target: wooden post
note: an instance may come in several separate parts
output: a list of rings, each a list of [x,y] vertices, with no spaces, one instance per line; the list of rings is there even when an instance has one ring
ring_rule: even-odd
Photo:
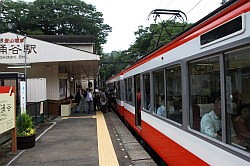
[[[12,152],[15,153],[17,152],[17,141],[16,132],[16,128],[17,127],[13,128],[11,132],[12,134]]]

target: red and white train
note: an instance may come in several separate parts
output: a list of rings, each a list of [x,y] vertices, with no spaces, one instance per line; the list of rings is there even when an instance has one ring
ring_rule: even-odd
[[[250,0],[231,0],[202,19],[169,43],[163,46],[146,56],[142,58],[135,63],[111,78],[107,82],[107,86],[111,88],[115,86],[116,96],[116,109],[118,113],[137,133],[164,161],[168,165],[175,165],[180,166],[184,165],[193,166],[203,165],[230,166],[249,166],[250,156],[250,111],[249,107],[250,99]],[[220,123],[221,130],[220,134],[214,129],[210,128],[205,131],[200,126],[202,117],[215,108],[213,101],[219,96],[221,100],[221,115],[214,116]],[[210,134],[214,132],[217,134]]]

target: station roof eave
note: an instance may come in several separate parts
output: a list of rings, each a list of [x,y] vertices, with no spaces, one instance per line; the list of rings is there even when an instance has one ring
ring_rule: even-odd
[[[0,65],[17,65],[24,64],[25,54],[23,50],[25,43],[29,45],[29,50],[26,54],[26,64],[32,65],[39,64],[49,65],[50,64],[58,64],[59,70],[62,69],[71,75],[73,75],[79,78],[83,78],[92,79],[96,78],[98,72],[100,60],[100,56],[89,52],[75,49],[55,44],[28,37],[26,37],[26,41],[24,40],[24,36],[8,32],[6,33],[0,34]]]

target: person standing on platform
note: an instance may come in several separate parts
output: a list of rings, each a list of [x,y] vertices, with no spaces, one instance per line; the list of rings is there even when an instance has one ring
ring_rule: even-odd
[[[81,112],[80,111],[80,109],[84,101],[83,100],[83,89],[81,89],[80,92],[80,101],[77,108],[77,113]]]
[[[84,106],[83,112],[84,114],[84,112],[87,113],[87,104],[86,100],[87,94],[87,92],[84,88],[83,93],[83,108]]]
[[[93,107],[94,111],[97,111],[99,104],[99,90],[97,89],[95,89],[93,93]]]
[[[92,89],[88,88],[90,89],[87,89],[87,93],[86,100],[88,105],[88,109],[87,113],[90,113],[88,114],[92,113],[93,101]]]
[[[81,99],[81,94],[80,96],[81,92],[81,89],[78,85],[77,90],[75,97],[75,101],[77,104],[76,108],[77,106],[76,110],[77,114],[79,112],[78,109]]]
[[[107,102],[108,100],[106,96],[105,91],[103,88],[100,94],[100,99],[99,99],[101,111],[105,113],[107,110]]]

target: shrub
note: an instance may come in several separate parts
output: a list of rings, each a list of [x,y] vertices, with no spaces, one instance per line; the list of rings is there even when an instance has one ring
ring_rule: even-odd
[[[32,118],[31,116],[25,113],[23,113],[17,117],[17,136],[30,136],[36,134],[36,131],[33,125]]]

